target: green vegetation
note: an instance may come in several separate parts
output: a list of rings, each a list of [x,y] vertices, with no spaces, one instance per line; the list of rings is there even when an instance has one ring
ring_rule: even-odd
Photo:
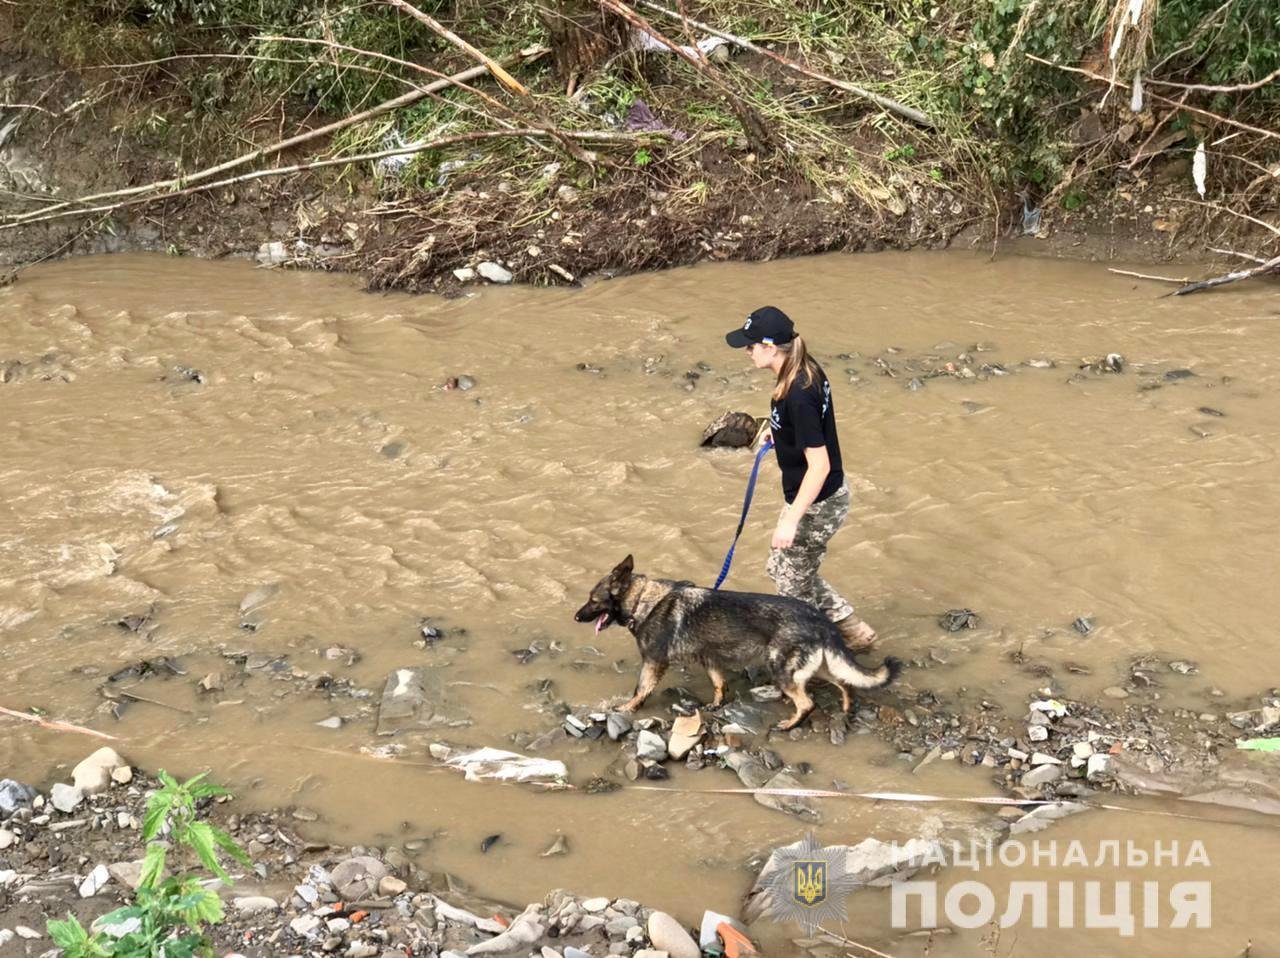
[[[739,55],[714,68],[725,85],[760,118],[776,142],[760,156],[750,149],[736,109],[705,76],[674,56],[616,51],[574,79],[574,97],[544,64],[523,73],[535,96],[523,102],[504,95],[502,109],[456,89],[345,131],[328,146],[337,156],[491,127],[495,120],[524,124],[531,115],[568,130],[596,129],[621,120],[639,99],[687,140],[628,149],[608,175],[657,177],[675,194],[706,180],[700,151],[714,144],[746,175],[806,181],[813,195],[841,203],[853,195],[875,208],[897,207],[895,197],[918,186],[943,188],[980,207],[1021,191],[1048,204],[1080,206],[1093,180],[1130,160],[1152,126],[1192,133],[1177,150],[1234,130],[1223,117],[1268,130],[1280,127],[1280,81],[1240,91],[1183,91],[1177,84],[1255,84],[1280,67],[1280,6],[1269,0],[1145,0],[1137,24],[1126,23],[1130,0],[868,0],[705,0],[689,6],[689,14],[784,53],[827,75],[850,81],[929,113],[937,128],[924,131],[874,106],[753,56]],[[16,0],[18,42],[73,67],[111,66],[131,106],[119,128],[153,146],[176,140],[184,169],[248,147],[247,122],[285,115],[343,117],[401,93],[428,77],[385,57],[448,71],[472,62],[421,23],[382,3],[353,0]],[[548,9],[594,10],[589,0],[457,0],[421,0],[418,7],[443,19],[478,47],[499,59],[535,43],[549,44]],[[466,176],[499,170],[527,180],[550,160],[548,145],[513,139],[416,156],[400,179],[408,188],[432,191],[445,161],[466,161]],[[1213,159],[1215,180],[1227,191],[1275,165],[1277,139],[1244,134]],[[689,42],[682,25],[636,3],[637,9],[677,42]],[[1099,116],[1098,136],[1081,138],[1072,131],[1085,111]],[[1140,112],[1130,113],[1128,85],[1141,75],[1147,91]],[[595,180],[600,172],[567,159],[574,181]],[[1115,88],[1064,67],[1116,78]]]
[[[204,782],[202,774],[180,784],[163,770],[158,773],[163,787],[150,797],[141,833],[148,844],[134,903],[103,916],[95,925],[133,928],[119,937],[100,931],[90,934],[72,914],[64,921],[50,921],[47,926],[50,936],[68,958],[184,958],[214,953],[205,930],[224,919],[221,902],[216,893],[204,887],[206,876],[189,873],[163,878],[171,847],[186,851],[184,858],[194,857],[212,877],[230,885],[231,879],[219,860],[219,851],[249,867],[248,857],[227,833],[197,819],[197,804],[228,792],[224,789]],[[166,833],[169,841],[159,840]]]

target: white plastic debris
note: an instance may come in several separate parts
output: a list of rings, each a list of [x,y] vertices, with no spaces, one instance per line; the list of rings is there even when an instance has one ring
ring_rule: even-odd
[[[1197,191],[1203,199],[1206,193],[1207,159],[1205,145],[1203,141],[1198,144],[1193,161],[1193,178]]]
[[[1144,101],[1144,90],[1141,72],[1135,72],[1133,83],[1130,106],[1131,112],[1136,113],[1142,112]]]
[[[493,780],[525,782],[534,781],[559,781],[567,777],[567,769],[563,762],[541,758],[530,757],[498,749],[486,747],[458,755],[451,755],[445,759],[445,765],[463,770],[467,781]]]
[[[1033,701],[1030,706],[1032,710],[1042,712],[1050,715],[1056,718],[1061,718],[1067,714],[1067,706],[1063,703],[1053,699],[1041,700]]]
[[[682,45],[678,48],[688,55],[699,57],[710,57],[715,50],[729,44],[724,38],[711,36],[697,41],[695,46]],[[635,48],[647,52],[671,52],[670,48],[644,31],[636,30],[633,34]]]

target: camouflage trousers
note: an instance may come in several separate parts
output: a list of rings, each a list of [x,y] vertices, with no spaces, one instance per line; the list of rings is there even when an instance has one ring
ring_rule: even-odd
[[[846,483],[826,499],[813,505],[800,520],[792,547],[785,549],[771,549],[766,567],[767,574],[772,579],[779,594],[807,602],[820,610],[833,622],[838,622],[854,614],[853,606],[833,589],[819,574],[819,567],[826,553],[828,542],[844,523],[850,508],[850,490]]]

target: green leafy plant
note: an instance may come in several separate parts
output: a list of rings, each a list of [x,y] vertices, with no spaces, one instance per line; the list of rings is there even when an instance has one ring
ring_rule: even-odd
[[[163,878],[171,849],[184,849],[218,880],[230,885],[231,878],[219,859],[219,850],[247,867],[252,864],[247,855],[226,832],[198,819],[198,802],[229,793],[226,789],[204,782],[205,773],[181,783],[162,770],[157,774],[163,786],[149,798],[141,834],[148,843],[134,902],[99,918],[98,927],[113,927],[117,935],[102,930],[90,934],[72,914],[64,921],[49,921],[47,932],[68,958],[187,958],[214,953],[205,931],[225,917],[217,893],[203,887],[207,880],[194,873]],[[166,833],[169,841],[159,839]]]

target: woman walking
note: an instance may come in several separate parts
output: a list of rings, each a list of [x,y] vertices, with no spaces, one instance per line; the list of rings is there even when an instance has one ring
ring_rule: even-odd
[[[767,571],[779,594],[803,600],[820,609],[840,630],[851,650],[862,651],[873,646],[877,633],[856,615],[852,606],[818,574],[829,541],[847,519],[851,495],[844,477],[829,380],[807,351],[790,318],[777,307],[766,306],[752,312],[742,327],[725,335],[728,345],[745,349],[756,368],[771,370],[777,378],[771,401],[770,428],[781,476],[785,505],[773,534]]]

